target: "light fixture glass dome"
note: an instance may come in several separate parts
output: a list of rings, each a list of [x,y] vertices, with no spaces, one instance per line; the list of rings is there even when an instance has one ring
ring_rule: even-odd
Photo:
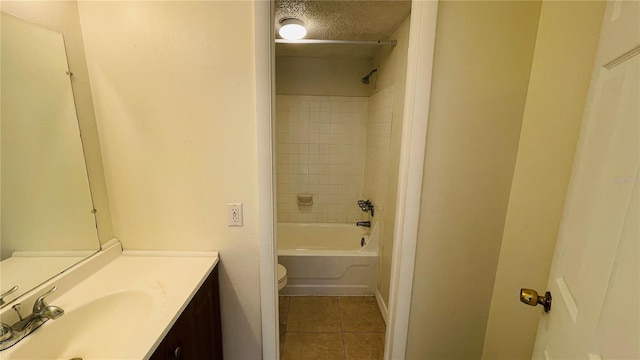
[[[280,36],[284,39],[291,40],[297,40],[301,39],[305,37],[307,32],[304,26],[304,22],[298,19],[292,18],[287,18],[280,20],[281,26],[279,32]]]

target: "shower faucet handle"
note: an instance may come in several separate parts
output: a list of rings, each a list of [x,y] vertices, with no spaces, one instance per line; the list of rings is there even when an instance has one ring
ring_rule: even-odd
[[[368,200],[358,200],[357,202],[361,210],[364,212],[370,211],[371,212],[371,216],[374,216],[374,206],[371,201],[367,199]]]
[[[357,202],[360,207],[366,206],[370,206],[371,205],[371,201],[369,200],[358,200]]]

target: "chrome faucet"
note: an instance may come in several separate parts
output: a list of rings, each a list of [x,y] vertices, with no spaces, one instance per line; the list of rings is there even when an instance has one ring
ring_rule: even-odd
[[[23,318],[20,312],[21,308],[21,304],[17,304],[12,307],[18,314],[19,321],[11,326],[4,324],[0,324],[0,351],[8,348],[14,345],[34,331],[48,320],[55,320],[64,314],[64,310],[56,306],[48,305],[44,299],[58,289],[56,285],[53,288],[38,298],[34,304],[32,314]]]

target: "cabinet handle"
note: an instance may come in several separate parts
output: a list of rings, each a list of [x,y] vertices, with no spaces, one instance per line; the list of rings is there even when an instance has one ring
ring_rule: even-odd
[[[176,349],[174,351],[174,356],[177,360],[178,359],[181,357],[182,350],[181,347],[176,347]]]

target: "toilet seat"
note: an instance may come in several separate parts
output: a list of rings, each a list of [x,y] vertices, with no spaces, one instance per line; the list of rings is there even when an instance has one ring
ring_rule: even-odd
[[[282,265],[278,264],[277,268],[278,282],[278,289],[280,290],[286,286],[287,284],[287,272],[286,268]]]

